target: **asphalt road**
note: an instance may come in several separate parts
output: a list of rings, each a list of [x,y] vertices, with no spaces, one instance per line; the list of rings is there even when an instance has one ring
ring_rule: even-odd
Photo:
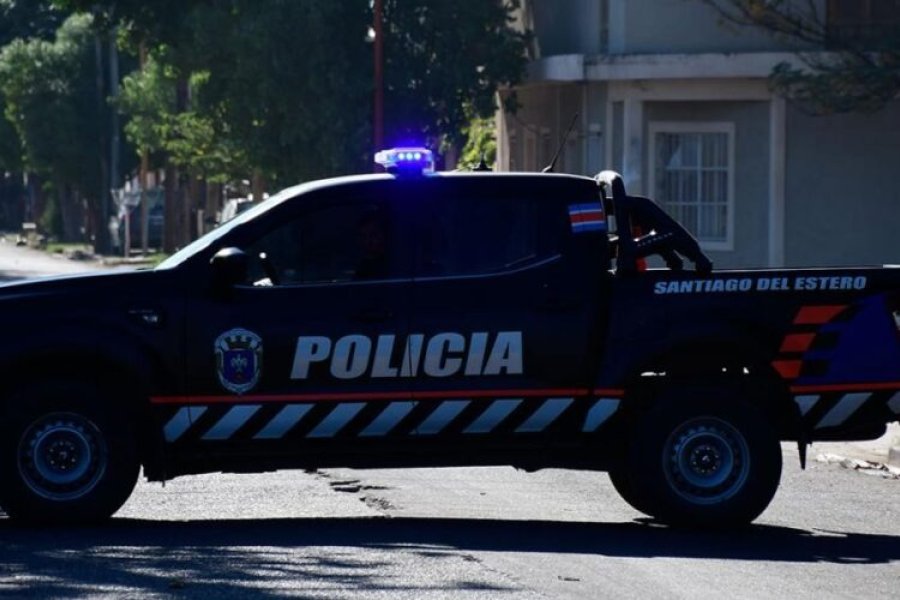
[[[219,474],[180,478],[165,485],[142,483],[124,508],[107,526],[51,530],[19,528],[0,516],[0,597],[55,598],[241,598],[250,597],[357,598],[894,598],[900,595],[900,480],[813,461],[801,472],[791,446],[785,445],[785,471],[778,496],[754,526],[737,532],[694,532],[674,530],[645,519],[619,499],[604,474],[551,470],[530,474],[504,468],[300,472],[293,471],[256,475]],[[8,262],[8,248],[0,244],[0,272]],[[821,445],[811,453],[841,451],[842,446]],[[28,260],[17,265],[16,273],[32,273]],[[28,251],[12,248],[16,260]]]
[[[232,598],[289,596],[315,598],[722,598],[894,598],[900,588],[900,482],[817,462],[801,473],[791,452],[786,454],[786,473],[775,501],[754,526],[738,532],[704,533],[673,530],[643,518],[619,500],[604,474],[554,470],[528,474],[505,468],[301,472],[291,471],[260,475],[207,475],[176,479],[165,486],[144,483],[108,526],[62,530],[21,529],[0,518],[0,595],[47,598],[84,597]]]

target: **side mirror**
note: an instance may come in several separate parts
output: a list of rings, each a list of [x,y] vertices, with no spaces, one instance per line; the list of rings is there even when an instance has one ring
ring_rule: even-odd
[[[210,260],[212,271],[214,286],[220,289],[227,288],[246,281],[248,275],[249,261],[247,254],[241,249],[233,247],[220,249]]]

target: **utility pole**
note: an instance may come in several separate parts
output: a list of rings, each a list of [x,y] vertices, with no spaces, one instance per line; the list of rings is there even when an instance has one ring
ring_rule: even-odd
[[[109,226],[110,178],[109,164],[107,158],[106,151],[107,135],[102,131],[99,132],[100,142],[99,160],[100,164],[99,207],[99,219],[101,223],[95,224],[94,232],[97,249],[101,252],[108,252],[110,236]],[[103,115],[106,108],[103,63],[103,47],[101,35],[98,31],[94,36],[95,48],[95,82],[97,97],[97,105],[98,115]]]
[[[119,175],[120,142],[119,121],[118,111],[113,108],[109,110],[110,116],[110,151],[109,190],[116,190],[121,185]],[[119,92],[119,65],[116,38],[116,28],[112,27],[108,32],[109,56],[109,88],[111,97],[116,98]],[[101,219],[103,227],[108,227],[110,212],[109,198],[105,196],[105,200],[101,205]]]
[[[143,256],[148,256],[148,227],[149,209],[148,204],[149,200],[147,186],[148,188],[149,153],[146,147],[141,150],[140,169],[140,182],[141,198],[140,202],[141,208],[141,247]],[[146,68],[147,59],[148,55],[145,42],[141,41],[139,52],[140,68],[143,73]]]
[[[374,0],[374,21],[373,25],[374,35],[374,114],[373,118],[374,130],[374,143],[373,154],[382,149],[384,144],[383,117],[384,82],[383,71],[383,0]]]

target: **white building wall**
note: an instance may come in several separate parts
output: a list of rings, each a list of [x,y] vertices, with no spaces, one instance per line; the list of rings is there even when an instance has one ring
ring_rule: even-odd
[[[900,101],[884,110],[873,114],[857,114],[811,117],[788,105],[787,116],[787,135],[785,243],[786,262],[790,266],[813,266],[900,263],[900,129]]]

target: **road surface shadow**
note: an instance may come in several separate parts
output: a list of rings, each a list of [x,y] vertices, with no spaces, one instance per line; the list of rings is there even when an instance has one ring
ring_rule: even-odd
[[[723,560],[863,564],[891,563],[900,560],[899,536],[796,529],[759,525],[731,532],[694,532],[672,529],[649,522],[601,523],[444,518],[343,518],[170,521],[114,519],[104,526],[55,529],[24,528],[0,518],[0,593],[27,590],[29,596],[75,597],[87,590],[119,585],[131,592],[159,592],[161,588],[175,594],[183,587],[191,587],[191,595],[211,593],[218,597],[241,597],[250,587],[256,596],[269,594],[264,587],[280,582],[302,596],[304,583],[337,586],[331,589],[353,589],[424,592],[425,588],[398,588],[389,571],[407,566],[411,554],[417,560],[476,559],[472,552],[572,553],[611,557],[679,557]],[[437,590],[452,593],[475,583],[457,582]],[[271,590],[273,597],[285,591]]]
[[[615,557],[670,557],[789,562],[884,563],[900,560],[900,536],[801,529],[760,525],[729,531],[694,531],[670,528],[646,519],[620,523],[506,520],[455,518],[351,517],[342,518],[258,519],[167,521],[128,519],[113,519],[104,525],[92,527],[32,528],[17,525],[5,518],[0,518],[0,563],[15,553],[47,550],[83,552],[104,546],[123,546],[142,548],[213,550],[219,547],[248,546],[289,547],[336,546],[367,547],[436,547],[472,551],[535,552],[593,554]]]

